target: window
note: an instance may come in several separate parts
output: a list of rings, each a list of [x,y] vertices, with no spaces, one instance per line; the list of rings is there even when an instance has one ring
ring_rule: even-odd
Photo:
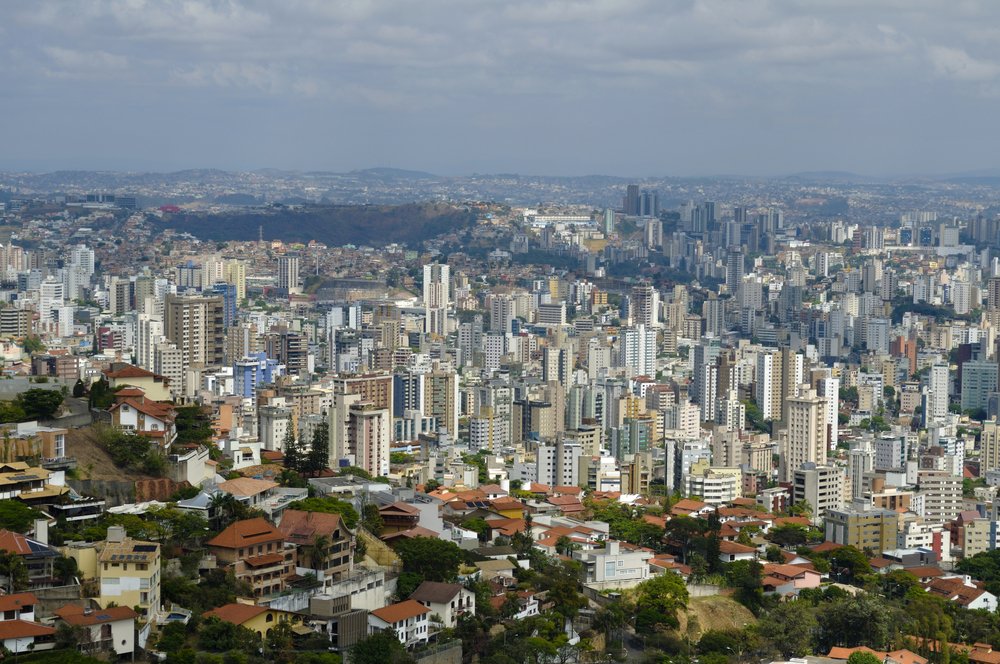
[[[265,622],[269,623],[272,622],[273,622],[273,615],[269,613],[266,615]]]

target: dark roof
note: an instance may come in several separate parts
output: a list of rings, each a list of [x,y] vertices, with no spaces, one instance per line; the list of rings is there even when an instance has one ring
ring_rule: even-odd
[[[464,588],[459,584],[428,581],[424,581],[412,594],[409,598],[417,601],[438,604],[444,604],[450,602]]]

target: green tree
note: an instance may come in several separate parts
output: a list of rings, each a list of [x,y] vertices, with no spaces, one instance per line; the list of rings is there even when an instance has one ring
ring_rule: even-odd
[[[683,580],[678,574],[662,574],[637,585],[634,597],[634,607],[638,609],[636,629],[641,630],[663,628],[673,629],[679,627],[678,612],[686,606],[688,599],[688,592]]]
[[[35,519],[42,518],[42,514],[26,505],[18,500],[2,500],[0,503],[0,528],[20,533],[24,533],[30,529],[34,524]]]
[[[461,549],[455,543],[435,538],[418,537],[399,540],[393,546],[395,551],[403,561],[403,571],[420,574],[425,580],[444,582],[449,582],[455,579],[463,557]]]
[[[9,595],[26,589],[28,585],[28,568],[22,557],[14,553],[4,551],[0,551],[0,575],[5,581],[5,587]]]
[[[42,420],[52,418],[58,410],[64,399],[64,395],[58,390],[49,390],[37,388],[32,388],[18,395],[15,400],[23,410],[27,420]]]
[[[286,468],[296,472],[302,472],[305,462],[305,456],[296,437],[292,426],[289,426],[283,441],[283,464]]]
[[[863,651],[857,651],[850,655],[847,660],[847,664],[882,664],[880,659],[871,653]]]
[[[358,641],[350,650],[350,663],[355,664],[411,664],[414,660],[391,631],[380,631]]]
[[[799,657],[808,654],[812,651],[812,636],[817,624],[812,607],[802,601],[780,603],[763,616],[758,626],[758,631],[769,647],[784,658]]]
[[[221,620],[213,615],[201,621],[198,628],[198,644],[201,649],[216,652],[241,651],[249,654],[256,653],[258,648],[259,638],[255,633],[244,627]]]
[[[203,444],[211,440],[214,434],[213,424],[210,409],[201,406],[193,405],[191,406],[182,406],[176,408],[175,428],[177,437],[176,442],[183,444]]]
[[[879,650],[890,647],[898,630],[905,622],[905,616],[899,611],[891,607],[881,598],[876,595],[862,593],[856,596],[824,604],[817,617],[819,625],[819,642],[821,651],[836,646],[851,647],[863,645]]]
[[[313,433],[310,450],[306,456],[304,467],[305,472],[315,474],[327,468],[329,455],[329,425],[324,421],[319,424],[313,429]]]

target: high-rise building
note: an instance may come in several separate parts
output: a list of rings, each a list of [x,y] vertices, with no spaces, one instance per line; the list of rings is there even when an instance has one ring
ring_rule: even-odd
[[[224,306],[222,297],[208,297],[168,295],[165,300],[164,309],[164,335],[181,351],[185,368],[221,366],[224,361],[225,341]]]
[[[862,498],[855,498],[848,508],[828,510],[824,518],[825,540],[844,546],[851,546],[861,551],[870,551],[872,555],[878,555],[885,551],[897,548],[897,537],[899,530],[899,516],[896,512],[873,506],[869,500]]]
[[[457,375],[452,371],[436,368],[424,376],[424,414],[437,420],[439,428],[444,428],[451,436],[458,436],[459,397]]]
[[[807,463],[819,464],[825,462],[827,453],[826,434],[825,401],[811,388],[802,389],[800,396],[787,398],[788,416],[785,445],[779,466],[782,481],[791,481],[795,471]]]
[[[447,317],[450,304],[450,280],[449,265],[435,263],[424,265],[423,273],[423,299],[425,311],[425,332],[432,335],[443,336],[447,335]]]
[[[640,191],[639,186],[635,184],[629,184],[626,188],[626,192],[623,201],[623,210],[626,216],[638,216],[641,210]]]
[[[300,271],[300,257],[296,254],[287,254],[279,258],[278,267],[278,280],[277,285],[279,289],[286,293],[296,293],[301,292],[299,285]]]
[[[755,401],[765,419],[780,420],[782,416],[783,386],[782,355],[780,351],[774,350],[767,350],[759,353],[757,357],[755,392]]]
[[[656,331],[643,325],[620,329],[618,340],[618,349],[617,366],[633,368],[636,375],[656,376]]]
[[[633,325],[644,325],[648,328],[653,328],[659,326],[659,319],[660,297],[659,292],[654,286],[647,284],[643,284],[632,287],[630,301],[630,315]]]
[[[983,427],[980,442],[980,476],[984,476],[986,471],[993,470],[1000,468],[1000,428],[995,418],[983,423]]]
[[[810,505],[814,522],[821,523],[824,516],[831,510],[839,509],[843,504],[843,482],[844,476],[843,469],[838,466],[822,465],[811,461],[795,469],[790,479],[792,483],[792,502],[796,503],[804,501]]]

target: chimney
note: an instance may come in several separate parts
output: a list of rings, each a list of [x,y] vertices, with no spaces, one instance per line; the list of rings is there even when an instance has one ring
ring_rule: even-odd
[[[35,540],[43,544],[48,545],[48,521],[45,519],[36,519],[34,522],[34,526]]]
[[[115,542],[119,543],[124,541],[126,534],[124,527],[120,526],[112,526],[107,529],[106,542]]]

